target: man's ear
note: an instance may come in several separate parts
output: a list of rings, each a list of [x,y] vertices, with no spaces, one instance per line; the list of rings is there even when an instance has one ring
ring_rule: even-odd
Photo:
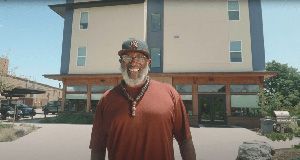
[[[151,64],[152,60],[150,58],[149,60],[149,63],[148,64],[150,68]]]

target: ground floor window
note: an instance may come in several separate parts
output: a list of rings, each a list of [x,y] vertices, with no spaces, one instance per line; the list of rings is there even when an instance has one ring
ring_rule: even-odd
[[[186,111],[188,115],[193,115],[193,106],[192,95],[181,95],[183,102],[186,108]]]
[[[92,93],[91,96],[91,111],[94,112],[96,111],[97,104],[98,104],[100,99],[102,98],[103,94],[99,93],[98,94],[94,93]]]
[[[231,115],[234,116],[240,116],[255,117],[260,116],[260,108],[258,104],[259,100],[259,99],[258,95],[231,95]]]
[[[85,110],[85,109],[87,105],[87,94],[66,94],[66,100],[65,107],[65,111],[76,112],[86,111]]]
[[[188,115],[193,115],[193,107],[192,90],[192,85],[190,84],[177,84],[176,86],[175,84],[175,89],[180,93],[181,97],[186,108],[186,111]]]

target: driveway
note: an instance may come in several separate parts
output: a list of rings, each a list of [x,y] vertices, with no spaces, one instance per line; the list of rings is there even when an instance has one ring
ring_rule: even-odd
[[[34,124],[41,127],[41,128],[34,132],[13,142],[0,142],[0,151],[1,159],[6,160],[85,160],[89,160],[90,152],[88,148],[91,130],[92,125],[81,125],[59,124]],[[260,136],[255,132],[242,128],[210,128],[203,127],[199,128],[191,128],[194,143],[197,154],[197,160],[234,160],[237,155],[239,145],[243,143],[243,141],[256,140],[265,141],[275,148],[286,148],[291,147],[291,145],[300,143],[300,139],[295,139],[291,141],[281,142],[273,142],[262,136]],[[174,141],[174,147],[176,160],[181,160],[177,143]]]

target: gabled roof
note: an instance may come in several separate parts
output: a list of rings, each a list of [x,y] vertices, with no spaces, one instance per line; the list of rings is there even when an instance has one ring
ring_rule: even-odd
[[[108,6],[123,5],[134,4],[143,3],[146,1],[144,0],[101,0],[97,1],[90,1],[86,2],[68,3],[52,5],[49,5],[50,8],[62,17],[64,18],[65,13],[66,9],[86,8],[97,7]]]

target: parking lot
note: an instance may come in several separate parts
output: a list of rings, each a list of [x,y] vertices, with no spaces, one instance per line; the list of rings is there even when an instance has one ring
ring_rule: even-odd
[[[90,155],[89,144],[92,125],[54,124],[42,124],[34,123],[41,128],[24,137],[12,142],[0,142],[0,151],[1,159],[6,160],[19,160],[17,159],[29,160],[88,160]],[[266,142],[276,149],[279,148],[290,148],[292,145],[300,143],[300,139],[296,138],[291,141],[287,141],[273,142],[265,137],[245,128],[226,128],[204,127],[198,128],[191,128],[191,130],[198,160],[232,160],[236,158],[238,151],[238,147],[245,141],[257,140]],[[176,160],[181,160],[179,149],[176,141],[174,141],[174,154]]]
[[[35,109],[36,113],[36,114],[37,115],[33,116],[33,120],[30,116],[22,117],[18,120],[16,122],[22,123],[23,122],[32,122],[34,123],[41,119],[45,118],[44,112],[43,112],[41,108],[37,108],[39,109]],[[6,120],[0,120],[0,121],[5,122],[12,122],[13,120],[13,118],[9,117],[8,116]],[[46,115],[46,117],[53,117],[57,115],[58,114],[50,114]]]

